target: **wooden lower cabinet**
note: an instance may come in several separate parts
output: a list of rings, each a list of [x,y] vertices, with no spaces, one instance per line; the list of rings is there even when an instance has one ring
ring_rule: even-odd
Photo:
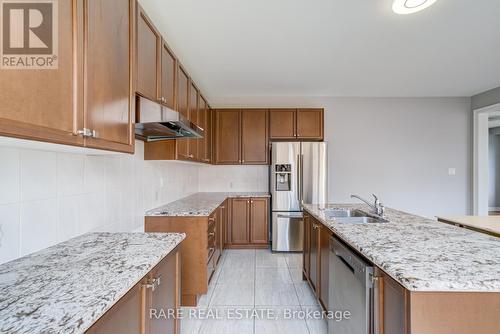
[[[304,228],[303,275],[303,279],[308,281],[316,296],[324,309],[328,309],[329,277],[329,249],[330,239],[332,234],[328,228],[327,228],[308,214],[304,212]]]
[[[107,334],[111,333],[132,334],[151,334],[180,333],[180,324],[178,320],[172,317],[166,317],[168,310],[173,310],[175,314],[180,307],[180,262],[179,245],[123,297],[92,326],[85,332],[91,334]],[[151,285],[155,286],[154,290]]]
[[[319,290],[320,264],[320,224],[313,219],[310,224],[310,230],[309,235],[310,239],[309,243],[310,247],[309,252],[309,262],[309,281],[313,290],[315,291],[316,295],[318,295]]]
[[[166,216],[149,216],[145,217],[145,232],[173,232],[186,233],[186,237],[181,245],[181,298],[180,302],[182,306],[196,306],[200,296],[208,293],[208,286],[216,269],[223,251],[222,241],[224,232],[224,225],[225,206],[224,203],[207,217],[199,216],[186,217]]]
[[[325,309],[328,309],[329,289],[329,263],[330,243],[330,239],[332,235],[331,231],[326,227],[320,223],[319,252],[319,293],[317,294],[320,302]]]
[[[268,198],[252,198],[250,204],[250,244],[263,244],[268,245],[269,241],[269,228],[268,224],[269,218]]]
[[[250,200],[249,198],[233,198],[231,202],[230,224],[229,231],[230,238],[228,242],[230,244],[249,244],[250,240],[249,236]]]
[[[402,286],[378,268],[375,268],[375,277],[377,277],[377,281],[375,283],[375,315],[378,320],[378,327],[379,333],[392,334],[403,334],[407,333],[407,323],[406,314],[408,310],[409,292]]]
[[[269,230],[268,226],[269,218],[269,198],[232,198],[230,201],[228,229],[226,244],[226,248],[267,248],[269,243]]]

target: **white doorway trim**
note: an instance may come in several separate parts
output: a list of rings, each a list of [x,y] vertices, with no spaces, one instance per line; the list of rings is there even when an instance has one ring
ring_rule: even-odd
[[[500,103],[497,104],[473,110],[473,215],[488,215],[488,182],[489,178],[488,151],[489,126],[488,121],[490,114],[500,112]]]

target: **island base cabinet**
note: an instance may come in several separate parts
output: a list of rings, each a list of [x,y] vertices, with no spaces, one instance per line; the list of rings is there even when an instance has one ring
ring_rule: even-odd
[[[254,198],[233,198],[229,201],[230,205],[228,215],[228,226],[225,245],[226,248],[239,249],[261,249],[269,247],[269,199],[264,197],[260,198],[252,197]]]
[[[179,321],[169,314],[177,314],[177,311],[180,307],[180,264],[179,245],[137,284],[128,292],[87,331],[88,334],[107,334],[111,333],[130,334],[176,334],[180,332],[180,326]]]

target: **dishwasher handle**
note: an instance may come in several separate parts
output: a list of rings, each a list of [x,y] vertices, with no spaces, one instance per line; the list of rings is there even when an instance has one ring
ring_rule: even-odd
[[[340,252],[336,251],[335,250],[335,255],[338,257],[341,262],[343,262],[352,273],[355,274],[355,270],[349,262]]]

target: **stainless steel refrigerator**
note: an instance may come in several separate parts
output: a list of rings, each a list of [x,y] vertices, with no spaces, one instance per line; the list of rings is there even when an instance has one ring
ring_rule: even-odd
[[[326,203],[327,197],[327,156],[326,143],[322,142],[272,142],[272,162],[270,168],[270,187],[272,198],[272,251],[303,251],[303,225],[302,204],[313,204]]]

